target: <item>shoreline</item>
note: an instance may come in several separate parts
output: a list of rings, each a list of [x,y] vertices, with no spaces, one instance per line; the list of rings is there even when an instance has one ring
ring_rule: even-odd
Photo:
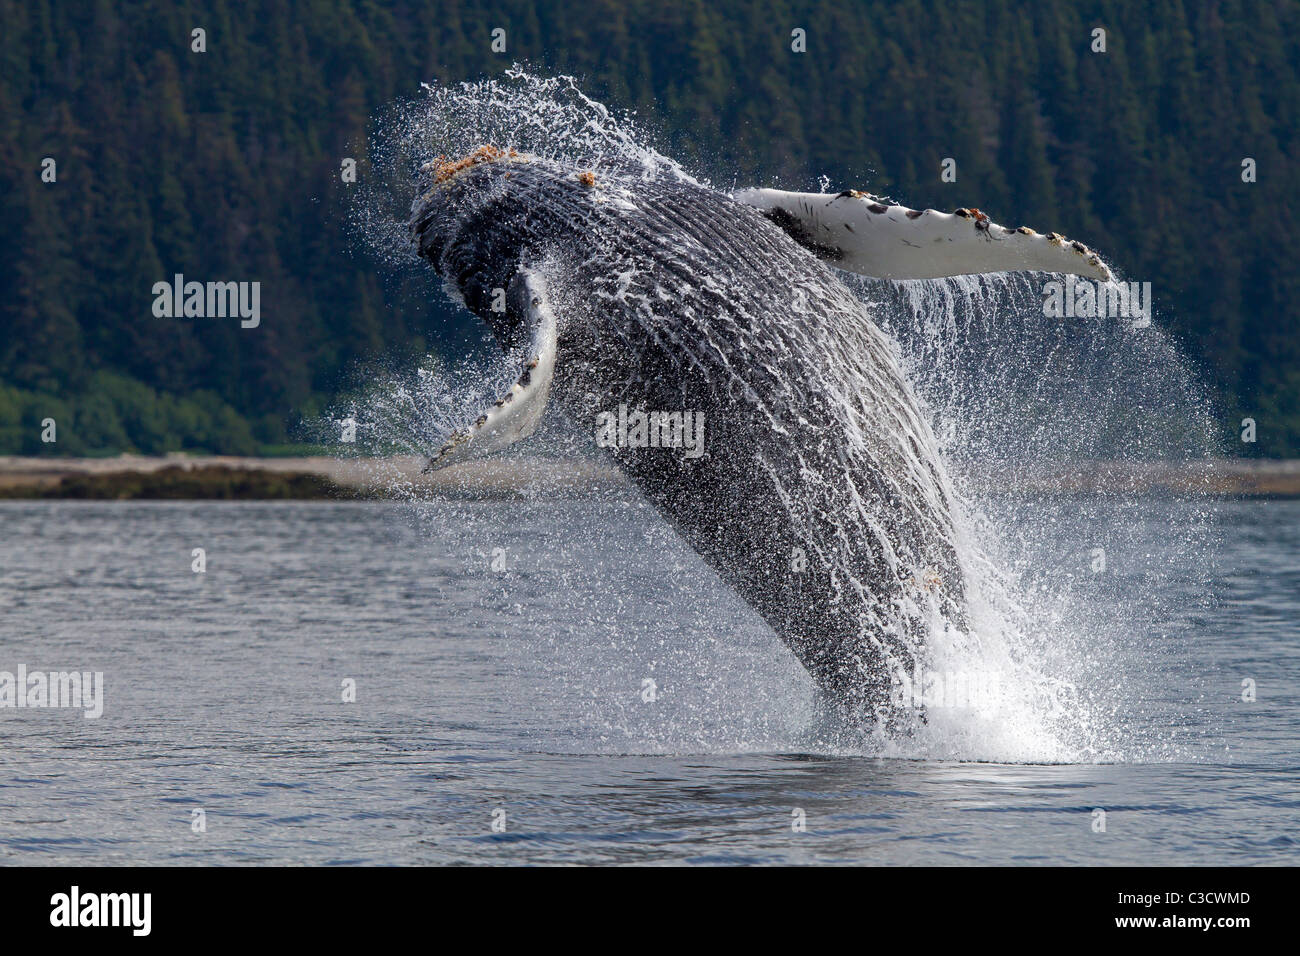
[[[539,495],[584,495],[628,485],[615,466],[578,460],[502,458],[470,461],[423,475],[425,459],[419,456],[380,458],[191,456],[175,454],[161,457],[129,455],[95,459],[0,456],[0,500],[374,500],[401,497],[452,497],[475,498],[528,497]]]
[[[428,474],[421,473],[425,460],[418,456],[349,459],[326,457],[268,458],[174,454],[162,457],[127,455],[98,459],[0,456],[0,500],[84,499],[89,500],[358,500],[403,497],[455,497],[484,498],[586,495],[631,488],[627,479],[610,463],[589,460],[512,457],[470,461]],[[1001,465],[972,482],[976,490],[1012,494],[1175,496],[1274,498],[1300,498],[1300,460],[1215,460],[1188,462],[1094,461],[1047,471]]]

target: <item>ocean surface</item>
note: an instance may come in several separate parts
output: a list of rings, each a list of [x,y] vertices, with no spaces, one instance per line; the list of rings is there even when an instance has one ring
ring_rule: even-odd
[[[989,726],[948,713],[917,742],[854,746],[823,726],[810,681],[778,640],[645,506],[631,500],[562,500],[405,503],[3,502],[0,512],[0,670],[103,672],[103,716],[68,708],[0,708],[0,864],[1229,864],[1300,863],[1300,501],[1216,502],[1212,549],[1171,544],[1171,502],[1089,503],[1084,534],[1101,541],[1109,521],[1124,545],[1111,551],[1104,587],[1080,574],[1057,618],[1072,650],[1074,678],[1123,689],[1109,695],[1092,687],[1085,743],[1037,742],[1032,721],[1005,742]],[[1088,540],[1073,541],[1067,501],[1020,535],[1056,538],[1061,554],[1088,554]],[[1043,568],[1021,585],[1045,591],[1061,569]],[[1078,617],[1108,621],[1093,648]]]

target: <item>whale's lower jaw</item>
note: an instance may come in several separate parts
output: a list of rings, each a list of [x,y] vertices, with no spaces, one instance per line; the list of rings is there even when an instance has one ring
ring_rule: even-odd
[[[546,295],[543,279],[533,270],[522,270],[515,276],[505,294],[503,303],[509,311],[519,316],[530,332],[528,344],[519,355],[522,367],[517,379],[506,392],[471,423],[454,431],[435,456],[429,459],[424,471],[429,472],[475,457],[480,457],[500,451],[534,434],[545,412],[551,388],[558,348],[558,320]]]
[[[558,331],[550,398],[594,437],[599,417],[624,407],[645,412],[690,414],[703,421],[703,444],[697,457],[672,444],[614,441],[612,456],[648,500],[728,585],[761,614],[811,674],[841,716],[856,723],[903,723],[890,689],[918,664],[935,619],[961,626],[962,579],[952,540],[948,486],[933,438],[886,340],[863,306],[828,269],[759,213],[713,191],[678,182],[648,181],[616,168],[586,172],[538,160],[477,165],[456,174],[466,219],[457,219],[455,206],[418,205],[413,227],[420,250],[463,292],[478,267],[501,283],[502,262],[515,255],[513,286],[531,290],[525,306],[512,294],[505,324],[535,343],[545,315],[554,315]],[[479,290],[464,297],[482,315],[488,301]],[[481,436],[487,446],[510,430]]]

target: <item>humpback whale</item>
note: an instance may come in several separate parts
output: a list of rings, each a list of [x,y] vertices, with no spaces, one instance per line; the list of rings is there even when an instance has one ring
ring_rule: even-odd
[[[689,414],[704,424],[703,454],[688,456],[670,442],[611,442],[610,454],[643,495],[717,574],[766,620],[812,676],[837,716],[857,726],[894,728],[904,718],[892,688],[924,660],[926,636],[934,628],[965,628],[964,579],[955,541],[953,491],[925,413],[905,378],[891,341],[873,322],[870,310],[837,276],[836,268],[899,277],[1026,269],[1105,276],[1105,265],[1090,251],[1061,237],[999,227],[976,209],[947,214],[888,205],[863,193],[813,194],[750,189],[730,196],[676,176],[648,177],[644,170],[610,161],[594,169],[487,145],[459,160],[425,164],[408,223],[413,246],[518,362],[519,378],[504,395],[453,433],[428,467],[437,468],[506,447],[533,432],[548,407],[558,407],[590,431],[599,418]]]

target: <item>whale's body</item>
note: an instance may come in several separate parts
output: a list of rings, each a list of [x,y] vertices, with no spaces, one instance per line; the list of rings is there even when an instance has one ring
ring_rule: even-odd
[[[541,159],[507,158],[473,165],[432,188],[415,205],[411,226],[420,251],[510,346],[523,342],[530,306],[559,318],[551,398],[594,432],[598,414],[619,409],[693,413],[704,418],[704,454],[692,460],[679,448],[615,447],[613,457],[642,493],[719,575],[766,619],[840,709],[857,720],[881,717],[897,673],[911,673],[925,626],[959,619],[963,582],[954,549],[949,492],[933,437],[884,334],[834,273],[757,211],[711,190],[676,180],[644,180],[629,170],[603,170],[594,176]]]
[[[451,441],[435,464],[478,450],[489,451],[532,431],[549,396],[595,436],[598,422],[642,412],[678,412],[704,416],[704,454],[692,459],[675,447],[614,447],[614,459],[651,503],[718,574],[772,626],[844,716],[861,723],[893,719],[891,686],[919,665],[928,628],[963,626],[963,577],[954,542],[953,499],[933,435],[890,345],[863,305],[819,257],[839,255],[821,217],[787,233],[766,200],[767,212],[690,182],[619,167],[584,170],[540,158],[483,150],[466,160],[433,169],[436,180],[414,203],[410,227],[417,249],[489,324],[507,349],[522,349],[523,375],[510,393]],[[905,211],[896,217],[909,243],[935,222],[944,229],[925,241],[952,243],[950,217]],[[802,193],[784,219],[821,207]],[[985,217],[972,241],[990,240]],[[844,240],[862,234],[849,217]],[[875,216],[873,204],[851,215]]]

